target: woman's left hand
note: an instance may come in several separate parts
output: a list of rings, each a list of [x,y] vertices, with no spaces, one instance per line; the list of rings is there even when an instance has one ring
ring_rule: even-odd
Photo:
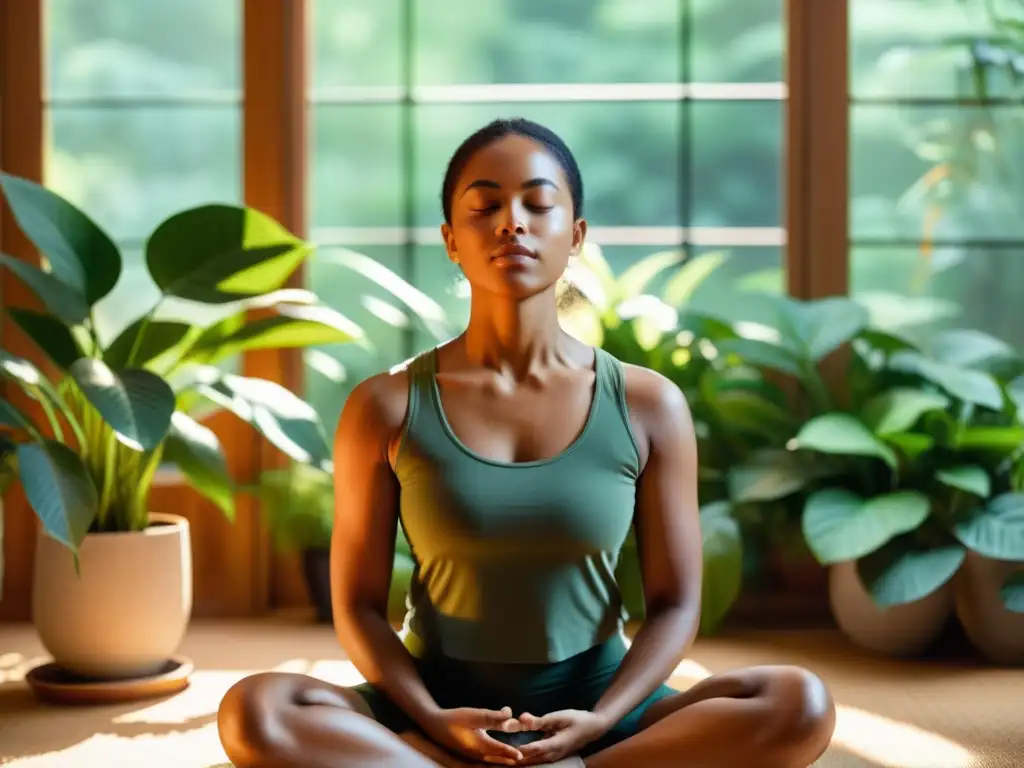
[[[522,745],[519,749],[523,756],[517,765],[534,765],[555,762],[566,757],[577,754],[583,747],[607,733],[612,724],[603,717],[592,712],[579,710],[561,710],[537,717],[525,712],[518,719],[523,731],[539,731],[546,732],[544,738]]]

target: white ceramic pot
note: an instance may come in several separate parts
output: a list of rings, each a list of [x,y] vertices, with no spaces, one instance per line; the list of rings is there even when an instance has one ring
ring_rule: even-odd
[[[1014,665],[1024,664],[1024,614],[1008,611],[1003,603],[1000,591],[1007,577],[1016,570],[1024,570],[1024,564],[994,560],[969,551],[965,562],[955,580],[955,604],[957,616],[967,636],[978,651],[990,660],[999,664]]]
[[[189,521],[175,515],[151,514],[149,528],[139,532],[88,534],[80,550],[80,573],[76,575],[73,556],[67,548],[41,531],[37,538],[33,588],[33,621],[42,643],[60,666],[79,675],[109,679],[142,676],[155,673],[178,650],[190,620],[193,592]]]
[[[919,601],[883,609],[875,603],[861,581],[854,561],[831,566],[829,570],[829,588],[831,609],[838,626],[853,642],[866,649],[889,656],[911,656],[923,652],[938,638],[953,611],[952,584],[948,583],[934,593]]]

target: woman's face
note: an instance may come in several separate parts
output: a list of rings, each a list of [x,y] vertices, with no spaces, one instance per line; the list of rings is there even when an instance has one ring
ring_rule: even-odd
[[[566,268],[569,258],[582,247],[587,222],[574,219],[572,196],[566,176],[559,163],[542,145],[528,138],[512,135],[495,141],[477,152],[465,166],[455,186],[451,203],[452,223],[443,225],[442,232],[450,259],[459,264],[473,290],[522,299],[543,292],[556,284]]]

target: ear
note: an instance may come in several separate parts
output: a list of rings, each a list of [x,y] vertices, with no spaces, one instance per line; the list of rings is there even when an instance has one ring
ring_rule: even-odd
[[[450,260],[454,263],[459,263],[456,245],[452,228],[449,224],[445,223],[441,225],[441,235],[446,247],[447,253]]]
[[[585,240],[587,229],[587,221],[581,218],[575,222],[573,232],[572,255],[575,256],[579,255]]]

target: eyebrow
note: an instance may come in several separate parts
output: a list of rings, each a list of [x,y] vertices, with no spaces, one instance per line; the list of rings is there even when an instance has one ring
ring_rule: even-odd
[[[537,177],[524,182],[522,189],[532,188],[542,186],[549,186],[558,191],[558,185],[553,181],[547,178],[541,177]],[[468,185],[462,194],[464,194],[475,188],[501,189],[501,185],[494,181],[486,179],[477,179]]]

